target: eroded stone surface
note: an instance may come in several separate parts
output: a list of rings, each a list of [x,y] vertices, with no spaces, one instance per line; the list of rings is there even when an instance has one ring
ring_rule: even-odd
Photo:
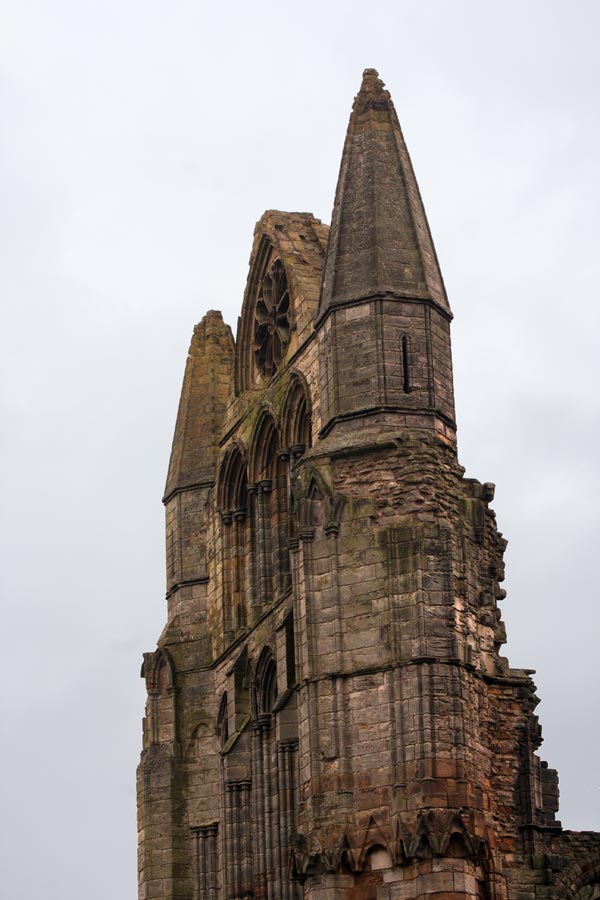
[[[138,775],[140,900],[219,900],[252,897],[274,900],[413,900],[432,896],[440,900],[592,900],[600,894],[600,835],[563,831],[558,820],[558,775],[536,756],[541,740],[534,683],[527,671],[512,669],[500,652],[506,636],[501,616],[504,541],[492,512],[493,486],[467,478],[457,460],[449,327],[451,316],[418,189],[391,101],[374,70],[367,70],[349,125],[329,243],[327,227],[309,214],[268,211],[257,224],[237,340],[214,311],[195,328],[188,358],[166,487],[168,621],[154,652],[145,654],[143,672],[148,690],[143,749]],[[285,336],[275,365],[267,365],[265,329],[277,327],[258,305],[274,266],[285,271]]]

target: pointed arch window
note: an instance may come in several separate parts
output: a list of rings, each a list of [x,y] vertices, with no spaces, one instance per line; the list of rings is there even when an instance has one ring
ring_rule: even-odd
[[[298,827],[298,777],[297,738],[289,735],[290,719],[286,719],[286,738],[276,729],[275,720],[281,698],[277,689],[278,675],[275,657],[269,647],[264,647],[256,668],[253,692],[254,736],[252,753],[253,763],[253,788],[259,813],[256,817],[255,838],[256,853],[255,884],[258,895],[267,896],[267,883],[272,887],[273,896],[294,900],[299,897],[298,886],[290,882],[290,863],[288,853],[291,839]]]
[[[224,627],[226,632],[235,631],[245,626],[248,620],[247,599],[249,588],[248,563],[250,552],[250,541],[248,508],[249,498],[247,470],[245,461],[239,448],[235,446],[226,457],[222,466],[219,483],[222,527],[222,554]]]
[[[272,709],[276,693],[276,671],[275,662],[270,648],[264,647],[257,665],[253,693],[253,708],[255,717],[253,751],[253,789],[256,793],[256,804],[260,814],[256,818],[256,855],[255,878],[259,896],[267,896],[267,881],[273,885],[279,874],[273,867],[273,862],[276,857],[277,838],[278,800],[277,756],[272,725]]]
[[[174,742],[176,738],[176,713],[174,689],[174,668],[172,659],[167,649],[163,647],[153,653],[144,654],[144,661],[141,674],[145,677],[148,694],[144,724],[144,746],[166,742]]]
[[[258,715],[266,715],[271,713],[277,697],[277,670],[275,660],[271,651],[269,648],[265,648],[262,653],[257,669],[257,689],[256,706]]]
[[[290,585],[290,567],[288,539],[289,510],[288,493],[288,453],[281,451],[279,433],[271,416],[266,414],[257,430],[253,451],[255,478],[257,495],[254,526],[256,538],[255,568],[256,574],[255,589],[263,604],[285,591]]]
[[[295,374],[292,379],[291,385],[283,409],[284,434],[285,442],[293,460],[298,458],[312,445],[312,426],[311,411],[308,391],[300,377]]]
[[[298,522],[294,486],[298,484],[295,469],[296,465],[312,444],[312,423],[310,397],[308,390],[303,378],[296,373],[293,373],[283,409],[282,415],[284,440],[287,451],[286,487],[288,510],[288,547],[298,541]]]

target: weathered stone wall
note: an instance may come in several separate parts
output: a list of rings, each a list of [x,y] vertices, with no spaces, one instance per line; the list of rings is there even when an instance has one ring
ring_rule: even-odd
[[[148,689],[142,756],[138,772],[140,900],[426,900],[596,900],[600,895],[600,835],[564,832],[558,820],[558,775],[537,757],[541,736],[531,672],[512,669],[500,652],[506,638],[500,611],[506,542],[495,526],[493,485],[466,478],[456,454],[449,306],[410,161],[391,101],[373,70],[367,70],[348,131],[329,241],[326,227],[309,214],[268,211],[257,224],[237,341],[214,311],[195,328],[186,368],[165,494],[168,620],[155,652],[145,654],[142,672]]]

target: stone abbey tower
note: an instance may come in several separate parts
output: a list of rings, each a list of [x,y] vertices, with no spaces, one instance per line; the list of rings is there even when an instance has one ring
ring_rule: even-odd
[[[558,820],[558,776],[536,753],[541,742],[535,687],[527,671],[512,668],[500,652],[506,637],[499,610],[505,544],[491,508],[494,485],[466,478],[457,458],[450,333],[452,316],[415,176],[390,96],[374,70],[367,69],[350,118],[330,229],[310,214],[267,211],[256,226],[249,275],[236,340],[218,312],[209,312],[194,330],[184,378],[165,492],[168,620],[155,651],[145,654],[142,673],[148,688],[142,756],[138,775],[140,900],[587,900],[600,897],[600,834],[563,831]]]

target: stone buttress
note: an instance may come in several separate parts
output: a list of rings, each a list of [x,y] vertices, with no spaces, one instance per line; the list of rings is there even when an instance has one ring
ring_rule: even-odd
[[[145,654],[143,670],[148,689],[143,751],[138,773],[140,900],[422,900],[593,900],[600,895],[600,835],[563,831],[558,820],[558,774],[536,755],[542,741],[530,671],[512,669],[500,652],[506,638],[501,616],[504,541],[490,507],[495,487],[467,478],[457,459],[450,337],[451,314],[423,204],[392,101],[375,71],[367,69],[349,123],[330,230],[311,214],[267,211],[256,226],[248,279],[235,343],[219,313],[209,312],[194,332],[184,380],[166,489],[168,622],[153,653]]]

